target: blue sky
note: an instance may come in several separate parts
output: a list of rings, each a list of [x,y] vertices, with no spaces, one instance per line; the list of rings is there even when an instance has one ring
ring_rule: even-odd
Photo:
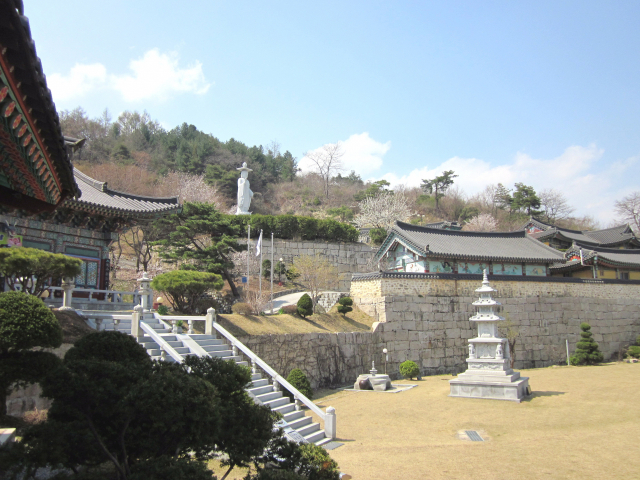
[[[606,224],[612,219],[613,201],[640,188],[640,54],[640,2],[463,2],[342,1],[338,2],[232,2],[118,1],[100,2],[24,0],[34,39],[58,109],[82,107],[93,117],[108,107],[114,117],[124,110],[146,110],[168,128],[187,121],[223,140],[233,137],[246,143],[266,145],[275,140],[305,163],[303,153],[337,141],[344,142],[346,170],[354,169],[365,178],[387,178],[393,184],[419,185],[420,180],[453,168],[459,175],[458,184],[471,195],[489,183],[521,181],[539,190],[552,187],[563,191],[580,214],[592,214]]]

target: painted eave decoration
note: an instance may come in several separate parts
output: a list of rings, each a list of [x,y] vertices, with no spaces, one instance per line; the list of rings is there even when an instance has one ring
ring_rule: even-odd
[[[605,266],[614,268],[619,267],[623,267],[633,269],[640,269],[640,250],[634,249],[620,249],[600,248],[594,249],[590,246],[575,244],[565,254],[566,264],[558,264],[551,267],[554,272],[561,273],[581,269],[586,266],[590,267],[594,265]],[[582,260],[579,254],[582,253]]]
[[[2,204],[34,213],[53,210],[65,200],[79,193],[61,130],[58,116],[30,32],[29,22],[24,14],[21,0],[2,0],[0,4],[0,196]]]

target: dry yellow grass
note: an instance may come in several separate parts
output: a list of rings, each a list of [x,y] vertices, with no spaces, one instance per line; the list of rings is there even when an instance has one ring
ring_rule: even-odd
[[[563,367],[526,370],[521,373],[529,377],[534,394],[531,399],[520,404],[509,402],[448,397],[450,376],[433,376],[416,383],[419,387],[397,394],[366,392],[319,392],[318,405],[336,407],[338,419],[338,438],[346,444],[330,452],[343,471],[352,475],[354,480],[375,479],[558,479],[623,479],[640,478],[640,414],[638,395],[640,383],[640,364],[617,363],[590,367]],[[486,437],[485,443],[457,439],[459,430],[478,430]]]
[[[327,314],[318,314],[310,316],[305,319],[289,315],[255,316],[248,316],[233,314],[218,315],[218,322],[226,329],[235,336],[273,334],[285,334],[324,332],[343,332],[370,331],[372,325],[375,320],[355,307],[353,311],[344,316],[337,313],[335,307]]]

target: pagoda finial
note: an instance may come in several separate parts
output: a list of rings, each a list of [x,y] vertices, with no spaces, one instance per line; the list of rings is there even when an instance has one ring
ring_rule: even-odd
[[[487,269],[484,269],[483,272],[483,285],[489,285],[488,275],[487,273]]]

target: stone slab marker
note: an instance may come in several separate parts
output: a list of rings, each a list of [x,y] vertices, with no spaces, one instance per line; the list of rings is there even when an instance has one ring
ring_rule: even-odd
[[[467,361],[468,369],[450,382],[450,396],[457,397],[479,398],[514,401],[519,403],[528,393],[528,377],[520,377],[520,373],[510,369],[510,363],[507,339],[498,337],[498,322],[505,319],[494,314],[494,307],[501,305],[492,298],[491,293],[497,291],[490,287],[487,275],[487,270],[484,270],[482,286],[475,290],[479,295],[479,299],[472,304],[477,308],[477,313],[469,319],[477,324],[478,337],[469,339],[469,355]]]

